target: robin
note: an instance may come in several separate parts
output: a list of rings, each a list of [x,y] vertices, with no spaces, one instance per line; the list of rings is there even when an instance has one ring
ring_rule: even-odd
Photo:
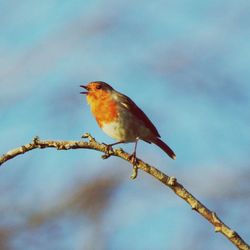
[[[160,139],[160,135],[154,125],[146,115],[130,98],[114,89],[107,83],[100,81],[89,82],[86,86],[79,86],[87,90],[79,93],[86,95],[88,104],[89,104],[92,112],[95,117],[98,124],[105,133],[111,137],[117,140],[117,142],[107,145],[110,150],[112,146],[123,143],[135,142],[134,153],[130,156],[134,165],[136,161],[136,149],[138,140],[142,140],[148,143],[153,143],[157,145],[173,159],[176,159],[176,155],[169,146]]]

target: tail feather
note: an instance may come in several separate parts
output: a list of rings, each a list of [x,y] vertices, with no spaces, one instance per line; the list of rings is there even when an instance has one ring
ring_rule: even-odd
[[[174,160],[176,159],[176,156],[172,149],[165,143],[159,138],[154,138],[154,140],[151,140],[152,142],[153,143],[160,147],[162,150],[168,154],[168,156]]]

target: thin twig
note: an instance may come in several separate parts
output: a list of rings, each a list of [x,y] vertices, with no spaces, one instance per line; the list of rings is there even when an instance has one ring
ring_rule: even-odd
[[[250,250],[250,246],[240,237],[240,235],[231,229],[225,224],[222,221],[216,214],[216,213],[210,210],[198,200],[179,183],[175,177],[170,177],[162,172],[139,159],[137,159],[137,168],[144,171],[152,176],[173,190],[175,193],[189,204],[193,210],[197,211],[200,215],[210,222],[214,227],[216,232],[220,232],[235,245],[238,249],[245,250]],[[15,149],[11,150],[5,154],[0,157],[0,166],[4,163],[13,158],[19,155],[38,148],[42,149],[45,148],[55,148],[59,150],[82,149],[90,149],[100,151],[106,154],[102,157],[105,159],[111,156],[116,156],[121,158],[131,163],[132,161],[129,154],[120,149],[108,150],[107,145],[98,143],[91,135],[86,134],[82,137],[88,138],[88,142],[82,141],[63,141],[45,140],[41,140],[36,136],[31,143],[27,144]],[[133,172],[132,178],[136,177],[137,173]]]

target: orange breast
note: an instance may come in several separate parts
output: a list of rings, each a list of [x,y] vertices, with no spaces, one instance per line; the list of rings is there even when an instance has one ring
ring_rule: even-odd
[[[91,110],[96,119],[99,126],[101,127],[105,124],[107,124],[114,121],[118,118],[117,105],[115,101],[111,98],[110,94],[105,91],[97,91],[99,92],[89,93],[87,96],[87,101],[89,104],[91,108]]]

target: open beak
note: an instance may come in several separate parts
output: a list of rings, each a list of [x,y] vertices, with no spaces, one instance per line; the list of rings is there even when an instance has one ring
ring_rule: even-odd
[[[87,86],[81,85],[80,86],[80,87],[85,89],[88,90]],[[80,94],[88,94],[88,92],[84,91],[85,92],[80,92]]]

